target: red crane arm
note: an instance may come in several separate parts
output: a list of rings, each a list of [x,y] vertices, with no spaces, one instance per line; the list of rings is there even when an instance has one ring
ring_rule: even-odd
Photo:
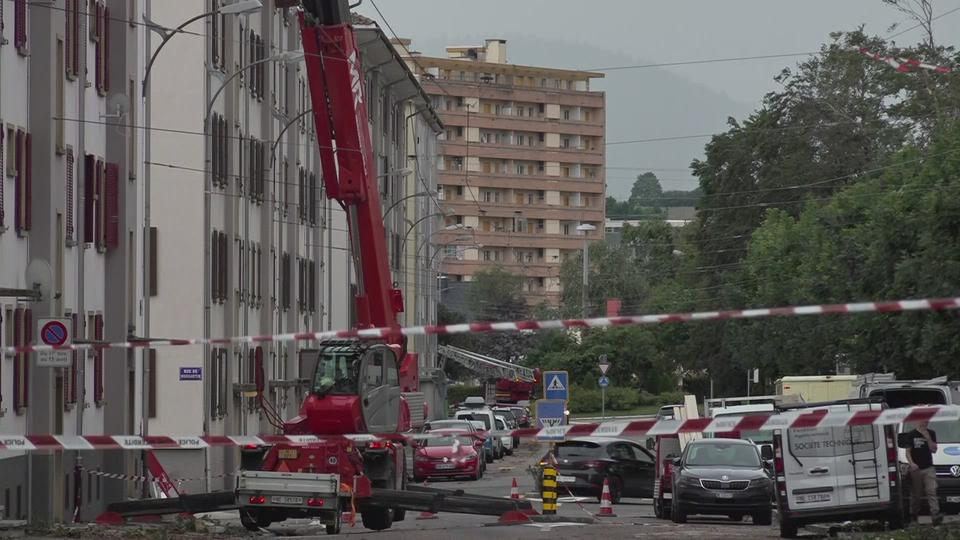
[[[349,8],[344,0],[316,0],[305,3],[305,11],[300,14],[303,47],[318,140],[323,180],[327,197],[338,201],[347,213],[352,252],[357,268],[358,290],[355,300],[357,328],[397,327],[397,315],[403,311],[402,291],[393,287],[388,260],[384,225],[369,126],[364,77],[355,33],[349,22]]]

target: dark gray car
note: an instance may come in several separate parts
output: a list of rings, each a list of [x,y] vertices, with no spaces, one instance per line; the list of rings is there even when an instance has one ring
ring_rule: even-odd
[[[688,515],[700,514],[711,515],[725,515],[738,522],[745,515],[752,515],[754,524],[770,526],[772,518],[772,507],[771,503],[773,484],[768,465],[762,461],[756,446],[750,442],[738,439],[701,439],[688,443],[681,457],[674,460],[672,518],[675,523],[685,523]]]

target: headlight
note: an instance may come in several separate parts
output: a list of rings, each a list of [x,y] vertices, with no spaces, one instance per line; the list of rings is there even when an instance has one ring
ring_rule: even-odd
[[[769,487],[770,483],[771,483],[769,479],[765,478],[754,478],[756,479],[751,479],[748,488],[764,488]]]
[[[680,477],[678,481],[681,487],[700,487],[700,483],[699,478],[688,476],[684,476],[686,475]]]

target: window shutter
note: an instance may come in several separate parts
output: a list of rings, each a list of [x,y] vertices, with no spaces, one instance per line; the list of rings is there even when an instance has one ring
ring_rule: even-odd
[[[0,232],[2,232],[5,226],[4,195],[4,188],[6,172],[4,163],[5,153],[4,141],[6,130],[0,121]],[[2,0],[0,0],[0,33],[2,33]]]
[[[74,208],[75,204],[74,195],[74,172],[75,160],[72,148],[68,148],[66,155],[65,201],[65,221],[66,219],[65,232],[67,245],[71,245],[75,240],[74,215]]]
[[[104,94],[108,93],[110,89],[110,69],[109,65],[110,51],[109,16],[109,8],[104,5],[102,9],[102,21],[101,26],[102,30],[103,54],[103,90]]]
[[[218,152],[219,148],[218,144],[219,128],[219,113],[214,113],[212,117],[212,121],[209,128],[211,159],[211,183],[214,187],[219,185],[219,169],[220,161],[218,157]]]
[[[24,177],[24,216],[23,229],[28,232],[32,227],[32,134],[26,133],[24,139],[25,144],[24,153],[25,170],[23,175]]]
[[[221,297],[224,302],[228,299],[229,283],[229,256],[230,252],[229,247],[229,240],[226,232],[221,232],[221,249],[220,253],[222,265],[221,268]]]
[[[69,374],[67,379],[69,382],[69,391],[66,397],[65,402],[69,404],[75,404],[78,399],[79,365],[80,361],[80,352],[75,350],[71,354],[71,366],[69,369]],[[78,336],[78,314],[74,313],[70,315],[71,321],[71,332],[73,336]]]
[[[64,49],[65,71],[64,76],[71,78],[73,70],[73,60],[74,56],[73,51],[74,47],[73,32],[73,21],[74,3],[78,0],[65,0],[65,16]]]
[[[80,72],[80,63],[81,53],[80,55],[81,44],[86,42],[82,39],[80,7],[81,0],[73,0],[73,6],[72,21],[73,27],[72,64],[72,72],[73,77],[77,77]]]
[[[87,154],[84,159],[84,212],[83,216],[84,236],[83,240],[87,243],[93,243],[95,240],[95,218],[96,180],[96,160],[93,155]]]
[[[148,387],[148,418],[155,418],[157,414],[157,353],[156,349],[147,349],[147,355],[149,374],[147,383]]]
[[[105,236],[105,244],[108,249],[115,249],[119,247],[119,241],[120,237],[119,230],[120,223],[119,208],[119,165],[116,163],[107,163],[105,169],[105,221],[106,225]]]
[[[102,49],[103,45],[101,36],[102,34],[101,6],[99,1],[91,2],[92,9],[90,14],[94,19],[94,33],[93,38],[95,45],[94,47],[95,69],[94,77],[95,81],[95,87],[98,93],[102,94],[103,67],[102,62]]]
[[[103,364],[104,350],[99,347],[95,349],[94,360],[94,400],[97,407],[102,406],[104,397],[103,378]],[[94,339],[99,342],[103,340],[104,335],[104,326],[103,315],[97,314],[95,318]]]
[[[210,18],[211,24],[211,30],[210,35],[211,39],[210,43],[211,55],[211,62],[212,68],[217,69],[220,67],[220,50],[219,43],[220,25],[221,21],[219,17],[215,15]],[[220,0],[212,0],[210,12],[216,12],[219,8]]]
[[[21,376],[20,367],[22,363],[23,353],[18,353],[14,355],[13,376],[13,404],[15,410],[20,408],[21,400]],[[13,346],[20,346],[24,345],[24,332],[23,328],[24,322],[24,308],[16,308],[14,311],[14,317],[13,326],[14,330],[13,341]]]
[[[14,41],[15,47],[20,55],[27,55],[27,50],[26,46],[27,42],[27,0],[14,0],[15,34]]]
[[[104,246],[104,209],[103,205],[104,199],[103,179],[104,173],[104,166],[103,161],[98,159],[95,168],[94,197],[95,202],[94,207],[94,238],[97,249],[102,249]]]
[[[210,283],[211,299],[215,302],[219,299],[218,288],[219,281],[218,280],[219,245],[218,238],[218,234],[215,229],[211,234],[211,243],[210,248],[211,252],[210,259]]]
[[[254,351],[254,376],[253,381],[255,384],[257,389],[262,391],[265,386],[264,359],[263,346],[257,346]]]
[[[19,235],[22,231],[23,215],[24,210],[23,207],[23,158],[24,136],[23,130],[18,129],[15,136],[14,145],[15,170],[14,185],[14,221],[15,229]]]
[[[150,227],[149,232],[149,240],[150,244],[149,253],[149,295],[153,297],[158,295],[158,255],[159,251],[158,240],[158,227]]]
[[[221,117],[222,126],[220,143],[221,149],[220,155],[221,159],[221,180],[224,187],[228,186],[229,176],[229,146],[228,123],[225,117]]]

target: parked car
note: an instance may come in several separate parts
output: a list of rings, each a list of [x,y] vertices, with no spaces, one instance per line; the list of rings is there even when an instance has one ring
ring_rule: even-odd
[[[517,409],[505,408],[494,408],[494,413],[503,416],[506,422],[508,429],[515,430],[521,427],[518,419],[520,414]],[[512,436],[512,448],[515,449],[519,448],[520,444],[520,436]]]
[[[495,415],[496,434],[504,449],[505,455],[512,455],[514,447],[514,439],[510,431],[510,428],[505,417],[501,415]]]
[[[423,428],[423,432],[427,432],[434,433],[438,432],[451,431],[467,433],[477,438],[480,442],[480,447],[483,449],[481,453],[485,458],[485,463],[493,463],[496,452],[496,448],[492,434],[484,429],[484,424],[478,421],[464,420],[434,420],[425,424]]]
[[[675,523],[685,523],[688,516],[693,514],[726,515],[737,522],[746,514],[752,515],[755,525],[770,525],[772,521],[772,498],[773,482],[770,466],[763,462],[756,446],[748,440],[713,438],[696,440],[687,444],[681,457],[675,458],[672,469],[673,493],[671,516]]]
[[[477,409],[464,409],[456,411],[454,417],[455,419],[472,421],[477,428],[492,433],[496,428],[494,414],[489,408],[479,408]],[[505,454],[505,450],[499,437],[492,437],[493,441],[494,459],[501,459]]]
[[[467,477],[474,480],[479,480],[483,474],[483,462],[471,436],[464,434],[460,435],[450,434],[446,436],[433,437],[423,440],[416,450],[414,456],[414,480],[418,482],[435,477]]]
[[[648,498],[652,496],[654,475],[654,457],[648,450],[629,440],[604,437],[583,437],[556,444],[552,451],[558,473],[558,488],[561,494],[570,493],[578,495],[601,497],[604,480],[608,478],[611,501],[616,504],[623,497]],[[540,464],[545,465],[552,462],[549,454],[541,459]]]
[[[653,489],[653,508],[655,516],[662,519],[670,519],[672,504],[672,479],[674,459],[680,456],[682,451],[678,435],[656,435],[655,444],[656,468]]]
[[[514,418],[519,428],[524,428],[529,427],[530,421],[529,414],[524,407],[516,406],[507,406],[505,407],[495,407],[494,412],[498,414],[504,414],[505,417],[508,414]]]
[[[782,434],[775,431],[773,440],[775,472],[777,478],[776,497],[782,537],[795,537],[799,527],[809,524],[853,520],[876,520],[887,523],[892,528],[900,528],[909,520],[908,497],[897,463],[897,447],[894,426],[858,425],[847,427],[822,427],[785,430]],[[781,408],[785,410],[811,410],[842,413],[864,411],[878,411],[885,407],[881,402],[865,400],[841,400],[836,402],[806,404]]]

